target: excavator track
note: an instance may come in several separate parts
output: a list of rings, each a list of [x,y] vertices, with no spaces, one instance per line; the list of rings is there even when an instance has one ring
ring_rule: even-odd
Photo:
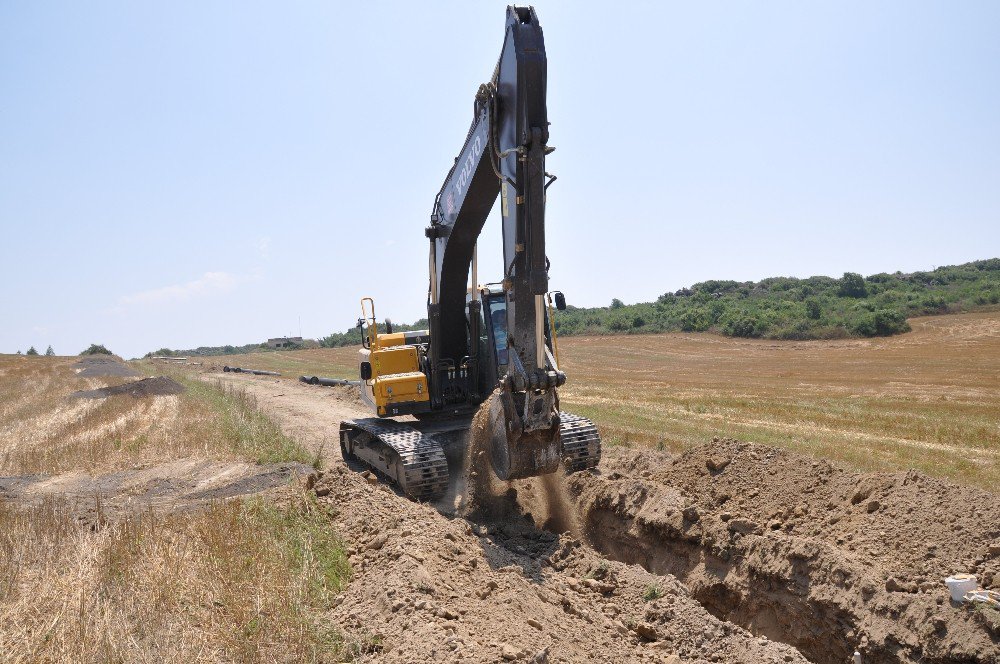
[[[439,497],[447,491],[449,480],[448,462],[442,442],[461,449],[467,445],[468,420],[438,424],[423,422],[407,423],[381,418],[364,418],[342,422],[340,428],[341,448],[345,460],[357,459],[395,484],[407,495],[418,500],[427,500]],[[597,467],[601,455],[601,439],[596,427],[589,419],[571,413],[561,412],[560,432],[563,462],[566,472],[575,472]]]
[[[601,453],[601,440],[596,426],[588,419],[574,414],[560,411],[560,433],[563,453],[564,465],[568,472],[575,472],[596,467],[600,461]]]
[[[370,467],[386,476],[410,497],[420,500],[432,499],[445,493],[449,481],[447,461],[442,447],[435,439],[404,423],[378,418],[365,418],[341,422],[340,428],[341,446],[345,459],[358,458]]]

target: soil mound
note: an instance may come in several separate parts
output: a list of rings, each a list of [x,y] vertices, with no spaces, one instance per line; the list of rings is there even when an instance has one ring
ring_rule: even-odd
[[[119,358],[112,356],[87,356],[77,361],[73,366],[78,376],[85,377],[135,377],[141,375],[139,372],[125,365]]]
[[[358,385],[334,385],[329,388],[335,399],[346,404],[367,409],[367,405],[362,401]]]
[[[164,376],[159,376],[130,382],[115,386],[76,392],[70,396],[80,398],[104,398],[117,395],[125,395],[135,398],[140,398],[154,396],[179,394],[185,391],[185,387],[171,378]]]
[[[619,451],[606,457],[604,474],[577,474],[569,480],[588,539],[599,550],[614,559],[677,576],[711,613],[754,632],[795,646],[814,663],[831,664],[849,661],[856,648],[867,663],[921,662],[925,663],[1000,662],[1000,620],[984,611],[951,603],[942,579],[956,572],[975,573],[984,587],[1000,587],[1000,501],[987,492],[958,486],[913,472],[864,474],[771,447],[728,440],[717,440],[676,457],[664,453]]]
[[[349,543],[353,582],[335,601],[332,614],[351,648],[371,661],[392,662],[648,662],[806,663],[792,647],[757,637],[708,613],[673,576],[654,574],[638,566],[609,561],[576,538],[539,529],[511,503],[500,521],[471,521],[443,516],[429,505],[403,500],[394,491],[340,465],[321,475],[313,487],[319,501],[335,512],[334,525]]]

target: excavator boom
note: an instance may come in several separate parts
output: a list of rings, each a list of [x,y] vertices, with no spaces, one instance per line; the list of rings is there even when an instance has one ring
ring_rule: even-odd
[[[492,81],[481,86],[476,97],[474,118],[462,150],[436,198],[427,235],[431,242],[429,305],[431,392],[454,394],[456,390],[442,389],[442,376],[469,357],[469,386],[476,386],[480,362],[477,346],[479,312],[477,300],[466,303],[470,267],[478,237],[497,196],[501,196],[504,266],[502,285],[506,301],[506,327],[511,361],[501,382],[500,404],[493,405],[494,430],[493,459],[494,470],[503,480],[554,472],[560,461],[558,402],[555,390],[565,379],[546,348],[543,299],[548,289],[548,269],[545,251],[545,156],[551,151],[546,107],[547,65],[543,34],[534,8],[508,6],[504,45]],[[470,334],[466,329],[465,320],[470,321]],[[468,394],[472,401],[481,395]]]

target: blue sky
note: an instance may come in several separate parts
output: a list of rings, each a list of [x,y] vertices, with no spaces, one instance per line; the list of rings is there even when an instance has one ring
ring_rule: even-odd
[[[96,341],[129,358],[157,348],[247,343],[290,333],[321,336],[354,323],[360,295],[375,296],[379,315],[407,322],[425,314],[427,224],[432,201],[468,129],[475,90],[490,76],[503,40],[504,2],[353,3],[311,2],[42,3],[11,0],[0,9],[0,353],[48,346],[69,355]],[[925,269],[1000,255],[1000,4],[993,2],[584,3],[541,0],[535,5],[545,32],[549,61],[550,171],[560,176],[548,198],[548,241],[552,284],[580,306],[646,300],[701,280]],[[500,233],[494,216],[480,241],[482,280],[500,274]]]

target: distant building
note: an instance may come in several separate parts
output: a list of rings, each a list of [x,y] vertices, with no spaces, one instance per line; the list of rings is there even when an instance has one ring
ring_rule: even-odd
[[[292,337],[270,338],[267,341],[266,345],[271,348],[288,348],[300,346],[303,344],[303,338],[300,336]]]

